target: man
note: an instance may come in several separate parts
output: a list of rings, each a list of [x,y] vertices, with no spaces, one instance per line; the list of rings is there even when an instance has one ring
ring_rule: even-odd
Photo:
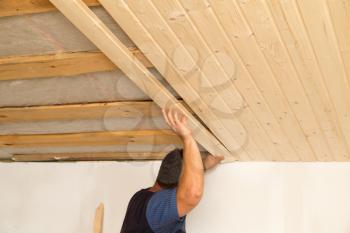
[[[163,160],[155,183],[153,187],[147,189],[143,189],[136,193],[131,199],[128,206],[127,211],[121,231],[121,233],[181,233],[185,232],[185,227],[186,215],[197,206],[201,199],[203,194],[204,178],[204,171],[217,165],[224,157],[208,155],[203,162],[200,153],[197,144],[193,138],[191,130],[187,124],[187,119],[183,116],[180,117],[177,111],[171,109],[163,110],[164,118],[171,128],[179,135],[183,142],[183,150],[176,149],[167,154]]]

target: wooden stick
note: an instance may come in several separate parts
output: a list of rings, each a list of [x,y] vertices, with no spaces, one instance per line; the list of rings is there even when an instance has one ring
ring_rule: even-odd
[[[102,233],[103,229],[103,225],[104,211],[104,205],[105,204],[101,203],[100,204],[96,210],[95,215],[94,224],[93,233]]]

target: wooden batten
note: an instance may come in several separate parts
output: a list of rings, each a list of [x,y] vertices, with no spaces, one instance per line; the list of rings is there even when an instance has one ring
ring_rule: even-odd
[[[100,103],[78,104],[60,105],[44,106],[22,107],[14,107],[0,108],[0,123],[19,122],[51,121],[78,120],[94,119],[113,118],[123,118],[146,117],[158,117],[163,116],[160,109],[153,101],[123,101],[119,102]]]
[[[29,147],[59,147],[82,146],[89,146],[128,145],[169,145],[173,144],[178,145],[182,144],[180,139],[172,130],[136,130],[132,131],[119,131],[97,132],[80,133],[58,134],[46,134],[24,135],[0,135],[0,148]]]
[[[9,16],[22,15],[27,14],[40,13],[52,11],[57,10],[52,3],[51,4],[49,0],[1,0],[0,3],[0,17]],[[96,0],[84,0],[85,3],[89,6],[96,6],[100,3]]]
[[[96,51],[87,51],[83,52],[61,53],[56,54],[40,55],[16,56],[4,57],[0,57],[0,80],[32,79],[33,78],[44,78],[58,76],[70,76],[94,72],[109,71],[118,69],[118,67],[109,60],[103,53]],[[141,61],[143,65],[149,68],[153,66],[144,55],[136,48],[133,47],[128,49],[135,57]]]
[[[161,160],[166,154],[166,152],[94,152],[92,153],[52,153],[20,154],[14,154],[10,159],[15,162],[39,162],[60,161],[109,161],[132,160]]]

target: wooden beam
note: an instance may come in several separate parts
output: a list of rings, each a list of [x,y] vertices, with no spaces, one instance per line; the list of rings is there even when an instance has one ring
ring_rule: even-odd
[[[98,51],[85,51],[83,52],[78,52],[68,53],[70,52],[56,54],[38,55],[20,56],[0,57],[0,80],[30,79],[35,78],[43,78],[57,76],[69,76],[93,72],[117,70],[119,68],[111,62],[104,54]],[[129,50],[135,57],[141,61],[144,66],[148,67],[152,67],[152,65],[144,55],[137,49],[132,46]]]
[[[56,8],[51,4],[49,0],[1,0],[0,3],[0,17],[9,16],[38,13],[46,12],[56,10]],[[100,3],[96,0],[84,0],[85,3],[89,6],[96,6]]]
[[[60,105],[25,107],[14,107],[0,108],[0,123],[35,121],[49,121],[72,120],[76,120],[112,118],[122,118],[145,117],[157,117],[162,116],[160,109],[153,101],[124,101],[122,102],[101,103],[79,104]]]
[[[91,153],[45,153],[39,154],[41,153],[29,154],[14,154],[11,158],[12,161],[17,162],[33,162],[64,161],[106,161],[129,160],[159,160],[163,159],[167,152],[95,152]]]
[[[195,139],[206,149],[211,153],[224,155],[231,158],[232,156],[230,152],[198,121],[193,117],[189,111],[180,103],[176,99],[146,68],[141,62],[139,62],[125,46],[108,28],[82,1],[78,0],[73,1],[67,0],[50,0],[57,8],[111,60],[145,93],[149,96],[161,107],[172,106],[188,117],[190,125],[194,132]]]
[[[100,204],[96,210],[95,214],[94,223],[93,233],[102,233],[103,229],[104,210],[104,205],[105,204],[101,203]]]
[[[26,135],[0,135],[0,148],[17,147],[58,147],[81,146],[96,146],[119,145],[169,145],[173,144],[177,145],[181,145],[181,141],[177,135],[171,130],[138,130],[133,131],[119,131],[97,132],[80,133],[60,134],[48,134]]]

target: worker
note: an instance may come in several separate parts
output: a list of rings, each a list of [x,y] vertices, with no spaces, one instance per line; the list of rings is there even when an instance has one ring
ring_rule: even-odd
[[[175,131],[182,140],[183,144],[183,149],[175,149],[166,155],[161,164],[156,181],[153,187],[140,190],[130,200],[122,227],[121,233],[181,233],[185,232],[186,215],[197,206],[201,199],[203,194],[204,182],[204,171],[214,167],[224,158],[220,156],[207,155],[202,161],[202,159],[198,146],[192,135],[192,131],[187,124],[187,120],[185,116],[181,115],[174,109],[165,109],[163,112],[164,117],[169,126]]]

